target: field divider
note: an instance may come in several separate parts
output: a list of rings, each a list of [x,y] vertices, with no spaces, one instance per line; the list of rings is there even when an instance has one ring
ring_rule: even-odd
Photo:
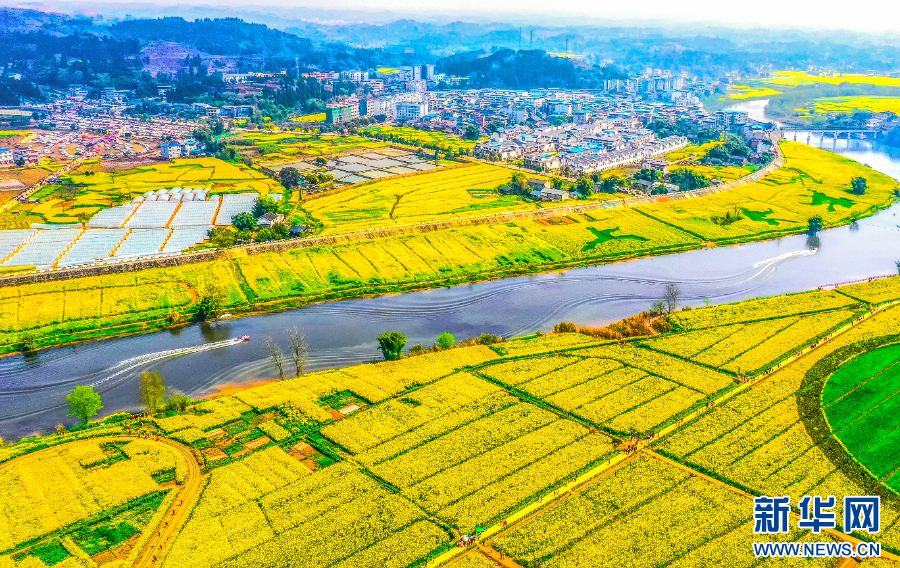
[[[689,466],[670,459],[648,448],[646,448],[641,451],[672,467],[678,468],[717,486],[724,488],[740,496],[752,501],[755,496],[722,480],[710,476]],[[831,529],[823,528],[821,531],[840,541],[849,542],[855,545],[864,541],[854,537],[835,529]],[[900,556],[887,550],[882,549],[882,557],[894,562],[900,562]],[[795,520],[801,520],[802,518],[798,512],[792,509],[791,514]]]
[[[687,422],[704,414],[719,404],[765,380],[772,372],[800,358],[881,311],[900,303],[900,299],[882,304],[859,316],[815,343],[797,352],[774,367],[728,391],[710,403],[711,407],[700,408],[642,441],[638,442],[636,452],[624,452],[613,456],[605,463],[599,465],[559,488],[558,492],[549,498],[531,504],[511,515],[507,519],[488,528],[477,539],[482,545],[493,535],[505,530],[510,524],[520,521],[567,493],[639,452],[645,452],[665,462],[700,476],[707,480],[741,495],[752,499],[753,495],[745,491],[662,456],[648,448],[654,440],[674,431]],[[448,562],[469,549],[460,547],[451,549],[426,563],[425,567],[435,567]],[[838,539],[855,544],[862,541],[836,530],[825,529],[825,532]],[[900,556],[883,550],[883,556],[900,563]]]
[[[626,460],[630,459],[634,454],[621,453],[613,456],[605,462],[582,474],[577,476],[571,481],[561,486],[552,494],[543,497],[539,500],[528,505],[512,514],[504,520],[493,525],[480,534],[477,540],[480,545],[484,545],[490,537],[507,529],[512,525],[525,520],[540,510],[568,495],[576,489],[605,472],[620,465]],[[424,564],[424,568],[432,568],[446,563],[458,556],[471,550],[465,547],[454,547]]]

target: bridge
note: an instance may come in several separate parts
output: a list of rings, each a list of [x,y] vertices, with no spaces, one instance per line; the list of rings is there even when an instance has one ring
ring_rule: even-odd
[[[782,128],[780,131],[784,139],[791,139],[796,142],[798,138],[798,133],[807,133],[807,144],[813,135],[819,135],[823,141],[827,137],[832,137],[834,141],[838,140],[842,135],[846,135],[848,142],[854,135],[861,140],[868,135],[875,137],[886,133],[886,130],[861,128]],[[792,138],[788,137],[792,134]]]

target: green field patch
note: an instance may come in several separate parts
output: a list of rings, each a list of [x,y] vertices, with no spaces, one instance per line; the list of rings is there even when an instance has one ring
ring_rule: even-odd
[[[113,516],[85,526],[77,530],[70,535],[74,542],[89,555],[93,556],[111,549],[140,533],[149,522],[165,497],[167,491],[158,491],[136,501],[128,508]]]
[[[881,481],[893,478],[900,465],[900,454],[896,451],[900,440],[900,343],[870,351],[851,360],[840,367],[827,381],[822,393],[822,398],[825,414],[835,435],[856,459]]]
[[[772,208],[765,211],[757,211],[746,209],[742,209],[742,212],[746,217],[755,222],[762,222],[772,226],[779,226],[779,220],[773,219],[767,219],[768,216],[773,214]]]
[[[17,561],[22,561],[29,557],[33,557],[38,559],[48,566],[53,566],[72,556],[64,547],[60,541],[55,539],[50,541],[39,544],[26,551],[14,555],[13,559]]]
[[[646,242],[649,239],[635,235],[613,235],[612,233],[619,231],[619,227],[603,230],[599,230],[589,227],[586,229],[594,235],[596,239],[585,244],[582,249],[584,252],[589,251],[610,241],[618,240],[621,241],[628,241],[638,243]]]
[[[834,198],[822,193],[813,191],[812,196],[812,200],[810,204],[814,206],[823,205],[828,205],[828,211],[832,212],[836,210],[834,206],[838,206],[848,208],[852,207],[854,203],[852,200],[844,198]]]

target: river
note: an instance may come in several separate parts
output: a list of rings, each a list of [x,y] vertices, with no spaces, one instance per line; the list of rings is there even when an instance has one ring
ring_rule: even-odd
[[[886,210],[848,226],[822,231],[814,241],[803,235],[744,245],[700,250],[607,265],[388,296],[317,304],[280,312],[227,320],[212,325],[196,324],[165,331],[98,341],[0,358],[0,436],[7,440],[52,431],[58,423],[75,424],[67,414],[65,397],[75,385],[91,384],[103,395],[103,415],[122,410],[138,410],[137,381],[142,370],[158,370],[172,387],[194,397],[212,394],[225,386],[246,384],[275,377],[275,368],[266,357],[263,338],[270,336],[287,349],[286,329],[296,327],[304,331],[310,344],[310,370],[340,367],[379,358],[376,337],[386,330],[398,330],[409,336],[409,345],[430,343],[445,330],[460,339],[488,332],[508,337],[549,330],[561,320],[596,326],[619,320],[647,309],[670,282],[678,285],[684,294],[683,305],[702,306],[705,299],[715,304],[808,290],[824,285],[896,272],[895,261],[900,260],[900,203]],[[839,141],[834,150],[868,164],[893,177],[900,178],[900,152],[873,142]],[[236,344],[227,340],[250,334],[251,341]]]

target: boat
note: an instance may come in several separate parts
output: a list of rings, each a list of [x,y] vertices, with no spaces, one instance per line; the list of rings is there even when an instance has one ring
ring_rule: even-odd
[[[236,343],[243,342],[250,340],[250,336],[249,335],[246,335],[242,336],[236,340]]]

